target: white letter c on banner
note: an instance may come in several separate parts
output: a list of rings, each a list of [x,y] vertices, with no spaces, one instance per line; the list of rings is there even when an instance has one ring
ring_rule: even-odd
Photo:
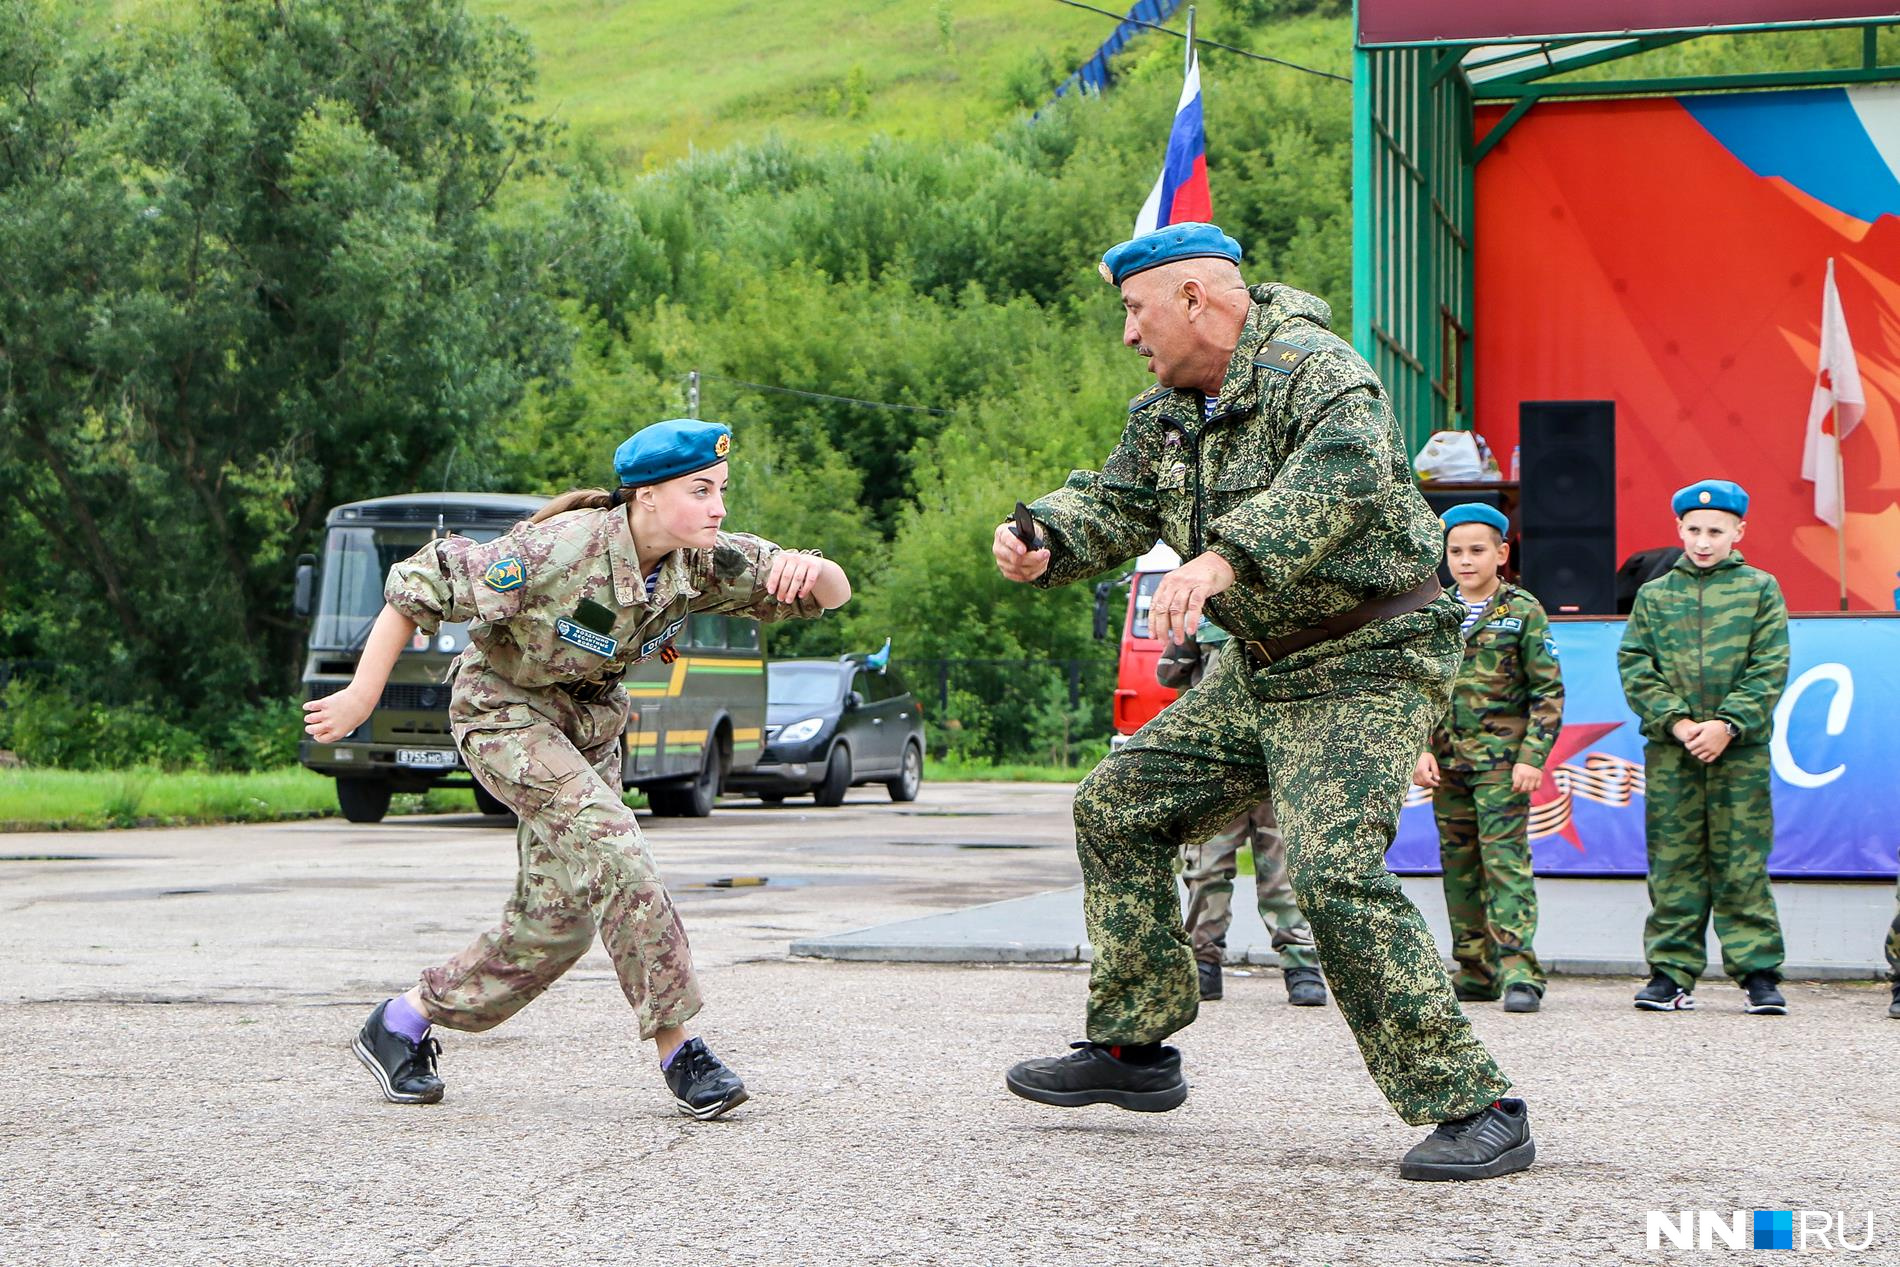
[[[1826,735],[1837,736],[1844,731],[1853,702],[1854,686],[1851,671],[1844,663],[1823,663],[1807,670],[1792,682],[1775,709],[1771,754],[1774,771],[1783,781],[1793,786],[1809,789],[1821,788],[1839,778],[1845,771],[1845,764],[1817,773],[1807,771],[1796,762],[1788,746],[1787,731],[1792,710],[1808,687],[1821,680],[1833,681],[1837,688],[1828,708],[1825,724]]]

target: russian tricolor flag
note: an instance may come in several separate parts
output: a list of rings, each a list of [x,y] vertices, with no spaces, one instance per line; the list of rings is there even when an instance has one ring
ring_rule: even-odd
[[[1179,222],[1202,222],[1211,221],[1211,200],[1206,172],[1205,139],[1198,56],[1187,71],[1168,142],[1163,169],[1140,212],[1134,230],[1136,236]]]

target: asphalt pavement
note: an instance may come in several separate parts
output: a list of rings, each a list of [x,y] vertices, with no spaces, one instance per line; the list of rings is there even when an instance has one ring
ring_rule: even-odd
[[[1277,972],[1230,974],[1226,996],[1179,1036],[1192,1093],[1173,1114],[1046,1109],[1006,1094],[1001,1069],[1080,1037],[1086,967],[858,963],[791,958],[790,943],[1070,886],[1077,880],[1063,786],[929,784],[913,806],[862,788],[839,810],[733,801],[706,820],[642,820],[692,935],[708,1004],[697,1027],[747,1081],[754,1098],[725,1121],[698,1125],[676,1115],[599,951],[510,1023],[485,1035],[442,1034],[447,1098],[432,1108],[385,1105],[347,1047],[368,1008],[492,924],[513,876],[513,833],[478,817],[0,836],[0,1264],[1124,1263],[1662,1263],[1709,1255],[1645,1247],[1648,1212],[1810,1210],[1875,1220],[1873,1245],[1849,1260],[1900,1263],[1900,1022],[1885,1018],[1886,989],[1869,982],[1793,983],[1787,1018],[1745,1017],[1734,989],[1711,981],[1695,1014],[1635,1013],[1630,978],[1559,978],[1537,1016],[1474,1007],[1473,1023],[1530,1103],[1540,1160],[1527,1174],[1482,1185],[1412,1185],[1396,1179],[1396,1158],[1422,1133],[1399,1122],[1376,1093],[1337,1011],[1288,1009]]]

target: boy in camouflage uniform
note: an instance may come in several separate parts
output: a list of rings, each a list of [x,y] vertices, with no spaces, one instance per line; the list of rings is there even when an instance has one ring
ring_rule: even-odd
[[[1210,839],[1183,847],[1183,878],[1189,888],[1184,923],[1197,960],[1200,998],[1206,1002],[1223,998],[1222,968],[1231,918],[1239,849],[1251,845],[1257,910],[1264,925],[1272,930],[1271,944],[1280,961],[1290,1005],[1323,1007],[1328,999],[1309,926],[1296,901],[1286,869],[1284,836],[1277,826],[1270,796],[1240,815]],[[1184,692],[1199,683],[1231,643],[1230,635],[1209,621],[1203,621],[1193,638],[1166,647],[1157,662],[1156,675],[1160,685]]]
[[[1892,997],[1888,1013],[1889,1017],[1900,1019],[1900,890],[1896,891],[1896,914],[1889,931],[1885,946],[1885,957],[1890,969],[1892,985]]]
[[[1447,561],[1465,607],[1463,660],[1448,712],[1432,733],[1429,750],[1420,757],[1413,781],[1431,790],[1440,837],[1443,881],[1458,973],[1452,979],[1460,1001],[1504,1000],[1505,1012],[1538,1012],[1547,982],[1531,946],[1538,921],[1528,832],[1530,796],[1539,786],[1561,723],[1564,694],[1554,641],[1542,605],[1527,591],[1500,579],[1499,570],[1508,558],[1508,518],[1492,507],[1466,502],[1445,512]]]
[[[1624,692],[1645,736],[1648,884],[1652,909],[1645,926],[1645,953],[1653,978],[1634,998],[1639,1010],[1676,1011],[1694,1008],[1693,987],[1707,964],[1707,928],[1712,914],[1726,973],[1741,985],[1751,1014],[1784,1014],[1787,1004],[1777,987],[1785,948],[1766,867],[1774,836],[1769,745],[1775,708],[1790,666],[1786,605],[1773,576],[1746,564],[1735,548],[1745,530],[1748,495],[1731,481],[1709,480],[1680,489],[1671,500],[1686,553],[1669,572],[1639,588],[1618,654]]]
[[[318,742],[334,742],[369,718],[398,654],[418,628],[432,635],[441,622],[473,622],[471,640],[454,673],[449,722],[470,773],[518,815],[518,878],[499,925],[447,962],[424,972],[417,987],[374,1008],[352,1047],[392,1103],[434,1103],[443,1095],[431,1025],[466,1031],[490,1030],[527,1005],[580,959],[600,934],[643,1040],[652,1040],[679,1112],[703,1120],[719,1116],[748,1098],[741,1081],[684,1027],[702,1006],[685,933],[622,794],[621,746],[630,704],[620,682],[627,667],[657,655],[667,656],[689,612],[732,613],[763,622],[816,616],[849,600],[850,584],[835,563],[720,528],[730,431],[718,424],[678,419],[644,428],[615,454],[617,491],[583,490],[558,497],[508,533],[484,544],[453,535],[431,543],[389,571],[385,608],[372,627],[352,683],[343,692],[306,703],[307,729]]]
[[[1271,790],[1296,898],[1311,924],[1326,977],[1376,1084],[1406,1123],[1439,1125],[1402,1159],[1398,1174],[1409,1180],[1484,1180],[1527,1168],[1535,1158],[1527,1111],[1460,1012],[1428,927],[1385,865],[1410,771],[1447,699],[1460,656],[1457,604],[1438,585],[1439,523],[1420,495],[1383,387],[1366,362],[1330,330],[1324,302],[1286,286],[1244,284],[1238,244],[1211,224],[1170,225],[1112,248],[1101,265],[1125,305],[1124,343],[1147,361],[1158,385],[1133,400],[1119,443],[1100,471],[1075,471],[1064,488],[1037,500],[1026,538],[999,524],[991,552],[1006,579],[1049,588],[1095,575],[1165,541],[1186,561],[1161,580],[1149,612],[1156,636],[1179,642],[1197,628],[1204,610],[1238,642],[1201,683],[1108,756],[1078,787],[1073,808],[1092,960],[1086,1038],[1064,1056],[1019,1062],[1004,1075],[1012,1093],[1049,1105],[1109,1104],[1139,1111],[1169,1111],[1188,1095],[1179,1051],[1161,1041],[1192,1022],[1199,1006],[1194,956],[1184,933],[1174,868],[1182,844],[1206,837]]]

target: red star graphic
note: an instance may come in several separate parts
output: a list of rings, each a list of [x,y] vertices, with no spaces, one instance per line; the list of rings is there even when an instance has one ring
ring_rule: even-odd
[[[1606,723],[1567,723],[1563,725],[1545,767],[1547,776],[1538,790],[1531,795],[1532,806],[1546,804],[1557,799],[1560,795],[1553,772],[1569,758],[1577,754],[1599,739],[1622,726],[1622,722]],[[1586,852],[1577,831],[1574,816],[1558,832],[1572,843],[1579,853]]]

